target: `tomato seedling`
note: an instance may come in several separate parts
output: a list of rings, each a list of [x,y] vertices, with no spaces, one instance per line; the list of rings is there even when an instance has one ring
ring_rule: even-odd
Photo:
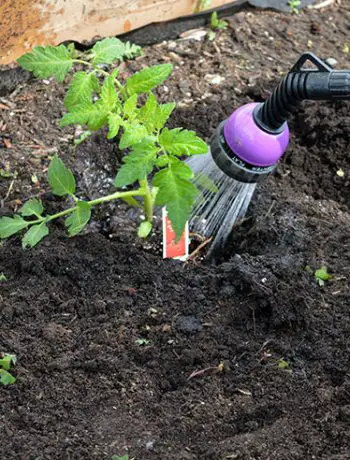
[[[165,124],[175,108],[175,103],[160,104],[152,91],[169,77],[173,68],[171,64],[161,64],[144,68],[127,78],[119,78],[119,67],[106,72],[106,66],[141,53],[140,48],[113,38],[107,38],[95,44],[87,55],[82,55],[72,46],[38,46],[18,59],[18,63],[37,77],[43,79],[53,77],[62,82],[75,64],[83,65],[86,71],[76,71],[63,101],[67,111],[60,123],[62,127],[69,125],[81,125],[87,128],[77,143],[81,143],[94,131],[108,127],[107,139],[118,139],[120,149],[126,153],[113,183],[117,191],[88,202],[77,197],[76,182],[71,170],[66,167],[58,156],[53,157],[48,169],[48,178],[53,194],[71,199],[71,206],[63,211],[52,215],[46,215],[41,199],[32,198],[23,205],[14,217],[0,217],[0,238],[4,239],[26,229],[22,242],[22,247],[33,247],[49,233],[48,225],[52,220],[64,217],[69,236],[77,235],[90,221],[92,206],[121,198],[130,205],[139,206],[137,197],[142,201],[146,221],[139,226],[138,235],[144,238],[148,236],[152,229],[154,205],[165,206],[177,237],[180,238],[191,212],[198,190],[192,181],[194,173],[181,157],[207,153],[207,144],[193,132],[182,128],[168,129]],[[140,103],[140,96],[145,94],[144,103]]]

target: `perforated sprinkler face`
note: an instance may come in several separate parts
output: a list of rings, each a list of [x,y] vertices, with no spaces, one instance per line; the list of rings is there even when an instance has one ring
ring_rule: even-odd
[[[243,106],[234,112],[229,119],[220,124],[211,141],[211,151],[213,159],[222,172],[235,180],[246,183],[256,183],[263,180],[274,171],[279,160],[287,148],[289,141],[289,130],[286,122],[280,131],[273,134],[262,129],[256,123],[254,117],[254,112],[259,106],[259,104],[252,103]]]

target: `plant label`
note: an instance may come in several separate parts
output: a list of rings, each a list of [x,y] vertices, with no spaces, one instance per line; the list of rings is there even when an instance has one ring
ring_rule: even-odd
[[[168,217],[167,212],[165,207],[163,207],[162,212],[163,241],[163,258],[171,258],[181,260],[186,260],[189,254],[189,235],[188,222],[187,222],[183,233],[179,241],[176,243],[176,236],[172,226],[171,222]]]

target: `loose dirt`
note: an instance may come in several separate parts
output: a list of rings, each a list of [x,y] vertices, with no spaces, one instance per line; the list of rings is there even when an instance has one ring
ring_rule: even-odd
[[[350,301],[349,281],[350,259],[350,206],[349,104],[305,103],[291,122],[292,139],[290,149],[275,173],[257,191],[245,222],[235,228],[226,247],[215,263],[197,258],[189,264],[161,260],[158,231],[147,244],[139,241],[134,233],[138,215],[121,204],[99,208],[85,234],[68,240],[61,222],[51,226],[52,235],[31,251],[23,251],[15,237],[0,248],[0,269],[9,279],[0,285],[0,351],[17,354],[16,385],[0,388],[1,451],[4,458],[18,460],[110,460],[112,455],[128,454],[138,460],[234,459],[245,460],[350,460],[350,377],[349,373]],[[163,101],[176,100],[179,105],[170,125],[194,129],[206,139],[217,125],[242,103],[263,100],[303,51],[309,48],[322,58],[335,57],[339,68],[350,67],[349,54],[344,52],[349,35],[349,7],[344,6],[292,16],[268,12],[242,12],[230,19],[230,29],[218,35],[214,43],[189,41],[167,42],[145,49],[145,56],[124,66],[125,74],[146,64],[173,62],[176,68],[170,80],[158,90]],[[75,170],[81,196],[95,197],[107,190],[121,157],[114,143],[105,141],[101,132],[75,150],[72,146],[75,129],[58,127],[64,89],[52,81],[22,87],[3,100],[0,148],[1,167],[10,177],[0,179],[1,214],[8,214],[33,193],[42,196],[48,209],[60,209],[65,204],[49,195],[45,175],[50,155],[56,152]],[[324,264],[335,277],[321,288],[306,267],[319,268]],[[219,85],[211,83],[216,75],[224,78]],[[209,367],[208,371],[190,376]]]

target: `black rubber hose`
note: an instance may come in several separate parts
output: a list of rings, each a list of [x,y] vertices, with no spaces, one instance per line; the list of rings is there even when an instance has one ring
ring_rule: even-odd
[[[301,101],[306,100],[341,100],[350,99],[350,71],[340,71],[323,72],[311,71],[291,72],[285,77],[267,100],[257,108],[254,114],[256,123],[263,129],[272,133],[276,133],[280,131],[283,125],[291,115],[298,107]]]

